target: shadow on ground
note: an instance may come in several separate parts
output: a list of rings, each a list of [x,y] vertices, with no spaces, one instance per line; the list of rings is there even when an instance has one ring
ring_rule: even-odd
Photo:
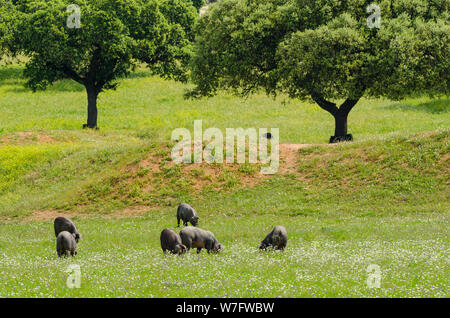
[[[392,110],[411,111],[424,112],[436,114],[450,112],[450,99],[442,98],[443,99],[438,99],[423,103],[418,104],[398,103],[390,105],[384,107],[384,109]]]
[[[19,84],[23,81],[23,77],[22,74],[23,70],[22,68],[12,67],[1,67],[0,65],[0,86],[5,85],[12,85]]]
[[[23,74],[23,67],[0,67],[0,86],[4,86],[7,85],[13,87],[6,89],[7,92],[16,93],[23,93],[28,92],[31,90],[25,86],[26,80]],[[53,92],[81,92],[86,89],[80,84],[72,80],[68,79],[64,79],[56,82],[54,84],[47,87],[46,91]],[[144,78],[152,75],[150,71],[146,70],[139,70],[132,73],[125,77],[120,78],[119,81],[127,78],[129,79]]]

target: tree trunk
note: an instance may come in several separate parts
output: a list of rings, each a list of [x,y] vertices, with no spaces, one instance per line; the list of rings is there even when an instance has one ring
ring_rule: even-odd
[[[97,106],[97,102],[98,94],[97,90],[93,87],[89,86],[86,87],[87,92],[88,102],[88,109],[87,124],[83,126],[89,128],[97,128],[97,113],[98,115]]]
[[[333,115],[335,119],[335,135],[330,137],[329,143],[335,143],[345,141],[350,141],[354,140],[352,135],[347,133],[347,127],[348,113],[346,112],[342,109],[340,109],[337,113]]]
[[[338,137],[342,137],[347,135],[347,128],[348,114],[339,112],[335,115],[334,114],[335,122],[335,136]]]
[[[334,143],[344,141],[349,141],[353,140],[352,135],[347,133],[347,123],[348,115],[353,107],[355,106],[359,99],[346,99],[342,105],[338,108],[336,104],[328,101],[323,98],[319,94],[311,93],[312,99],[322,108],[330,113],[334,117],[335,121],[335,135],[330,137],[330,143]]]

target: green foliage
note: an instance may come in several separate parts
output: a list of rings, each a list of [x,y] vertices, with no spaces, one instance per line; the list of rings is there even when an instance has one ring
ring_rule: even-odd
[[[13,21],[15,17],[15,11],[13,6],[10,0],[0,0],[0,61],[3,55],[7,52],[8,42],[10,38],[11,32],[11,21]]]
[[[346,13],[334,19],[327,25],[322,25],[316,29],[293,33],[287,40],[280,43],[277,54],[278,60],[278,68],[274,73],[279,80],[281,87],[292,97],[307,99],[313,92],[325,98],[349,98],[359,99],[364,91],[365,85],[361,82],[362,76],[370,78],[368,65],[369,55],[365,51],[365,38],[356,28],[358,22]]]
[[[46,1],[27,1],[20,7],[22,15],[16,25],[16,49],[32,57],[25,72],[29,80],[29,86],[34,90],[43,88],[62,78],[70,78],[84,85],[88,82],[93,82],[98,91],[115,87],[118,78],[128,74],[134,64],[134,58],[147,62],[149,67],[162,75],[169,76],[174,74],[180,77],[184,73],[175,67],[180,58],[185,56],[186,47],[189,43],[190,24],[194,21],[194,8],[179,1],[136,0],[132,1],[109,0],[97,1],[75,1],[57,0],[50,3]],[[81,10],[81,28],[68,28],[65,23],[70,13],[66,11],[68,5],[74,3],[79,5]],[[176,10],[180,12],[177,16],[172,13]]]
[[[194,34],[193,27],[198,14],[195,8],[191,5],[187,4],[185,0],[161,0],[160,11],[167,20],[169,26],[163,32],[165,39],[164,45],[159,46],[155,53],[150,59],[146,58],[140,59],[152,66],[151,69],[157,74],[161,75],[166,78],[173,78],[184,82],[187,80],[188,62],[192,53],[191,43],[194,39]],[[154,59],[159,61],[153,64]]]
[[[286,34],[292,32],[296,29],[297,19],[293,10],[293,0],[249,1],[229,0],[231,1],[221,1],[210,7],[207,13],[202,16],[196,26],[196,39],[192,64],[192,80],[197,86],[193,93],[208,96],[216,94],[219,89],[230,88],[237,93],[248,94],[256,91],[261,87],[270,92],[276,83],[272,79],[270,72],[276,68],[275,54],[278,45]]]
[[[199,9],[204,6],[206,2],[205,0],[191,0],[194,6],[197,10],[201,10]]]
[[[398,100],[407,95],[417,95],[423,93],[431,96],[448,95],[450,84],[450,49],[448,43],[450,43],[450,27],[448,18],[433,18],[428,21],[422,19],[410,20],[407,14],[403,14],[379,31],[379,47],[389,42],[390,50],[381,51],[378,67],[382,72],[386,72],[390,76],[379,76],[381,80],[375,81],[368,94],[375,97],[384,96]]]

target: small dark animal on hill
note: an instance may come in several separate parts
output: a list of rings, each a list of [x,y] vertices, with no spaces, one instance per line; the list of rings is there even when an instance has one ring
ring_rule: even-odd
[[[67,231],[72,234],[73,234],[76,241],[77,243],[81,238],[81,236],[77,229],[77,228],[73,222],[69,219],[61,216],[62,217],[57,217],[54,221],[54,226],[55,236],[57,237],[59,233],[63,231]]]
[[[266,237],[260,244],[259,248],[263,250],[265,250],[269,248],[272,248],[278,250],[284,250],[287,244],[288,236],[287,237],[287,232],[284,226],[275,226],[275,227]]]
[[[177,211],[177,222],[178,228],[180,225],[180,220],[182,220],[184,226],[186,226],[189,221],[193,226],[197,226],[198,224],[199,217],[197,215],[196,211],[189,205],[185,203],[183,203],[178,206]]]
[[[161,233],[160,239],[161,243],[161,247],[165,255],[166,254],[168,249],[172,254],[176,254],[180,255],[186,252],[187,249],[185,245],[182,244],[182,241],[180,235],[171,229],[165,228]]]
[[[213,252],[217,252],[223,249],[223,245],[219,243],[212,232],[201,229],[195,227],[189,226],[184,228],[180,231],[180,235],[182,242],[187,248],[189,250],[192,248],[197,248],[197,253],[200,253],[202,248],[206,249],[208,253]]]
[[[58,258],[63,256],[66,257],[69,253],[72,257],[73,256],[77,254],[76,249],[77,243],[76,243],[74,234],[70,233],[67,231],[63,231],[58,234],[57,239],[57,244],[56,246]]]

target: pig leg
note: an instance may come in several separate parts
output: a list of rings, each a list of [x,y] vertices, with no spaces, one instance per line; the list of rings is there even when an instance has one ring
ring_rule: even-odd
[[[208,253],[211,253],[209,252],[213,249],[214,245],[214,242],[210,240],[207,240],[205,243],[205,248],[206,248]]]
[[[189,251],[192,245],[192,240],[189,238],[182,237],[182,241],[183,245],[185,245],[188,251]]]

